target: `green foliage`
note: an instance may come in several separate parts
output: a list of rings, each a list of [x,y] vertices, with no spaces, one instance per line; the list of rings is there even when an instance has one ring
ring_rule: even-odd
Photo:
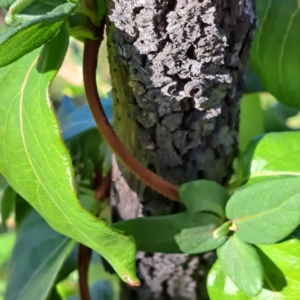
[[[220,244],[224,242],[224,238],[218,239],[213,239],[213,231],[221,225],[221,220],[217,217],[211,214],[199,213],[191,214],[187,213],[173,214],[175,215],[148,217],[138,218],[113,224],[113,227],[123,231],[135,238],[137,245],[137,250],[141,251],[150,252],[175,253],[196,253],[203,252],[214,249]],[[198,252],[193,249],[196,247],[205,249]],[[188,230],[188,234],[184,232]]]
[[[0,37],[0,67],[8,65],[28,53],[41,46],[56,34],[62,25],[64,20],[76,7],[76,5],[72,3],[66,3],[59,6],[49,13],[36,18],[11,29]],[[64,53],[63,48],[60,53]]]
[[[6,221],[10,215],[13,210],[14,204],[16,200],[17,195],[15,191],[9,186],[5,189],[5,190],[2,197],[0,205],[1,207],[1,211],[2,225],[5,229],[6,227]]]
[[[40,56],[38,49],[9,66],[0,70],[0,89],[7,89],[7,93],[2,97],[0,109],[1,118],[0,123],[0,170],[11,186],[39,212],[54,229],[94,249],[100,253],[110,262],[122,279],[133,284],[139,281],[135,275],[135,245],[133,239],[124,235],[108,226],[104,221],[99,220],[83,209],[79,203],[75,193],[69,154],[62,142],[57,121],[47,95],[47,91],[49,84],[55,75],[63,59],[67,44],[66,34],[63,29],[57,36],[46,44]],[[57,49],[60,49],[60,56],[57,56]],[[15,81],[21,83],[16,86]],[[10,76],[5,75],[9,72]]]
[[[259,25],[253,44],[251,54],[251,64],[259,76],[264,88],[271,93],[281,102],[293,107],[300,108],[299,92],[300,66],[300,62],[298,56],[300,41],[300,37],[298,33],[298,29],[300,25],[300,5],[298,0],[256,0],[256,9],[258,17]]]
[[[99,24],[106,14],[105,0],[95,0],[93,11],[74,1],[22,0],[0,0],[0,6],[8,9],[6,21],[13,24],[0,38],[0,91],[0,199],[1,203],[0,252],[0,269],[5,268],[11,251],[5,299],[66,299],[58,283],[69,278],[76,267],[76,241],[88,246],[99,253],[108,261],[123,280],[134,285],[139,282],[135,274],[135,251],[198,254],[216,249],[218,259],[210,272],[207,283],[210,299],[298,299],[300,284],[298,269],[294,266],[299,264],[299,240],[288,238],[300,224],[300,132],[288,130],[300,128],[300,119],[296,108],[300,108],[298,84],[300,66],[297,55],[300,42],[297,30],[300,21],[298,0],[256,0],[259,24],[251,54],[251,65],[246,74],[248,94],[244,95],[241,101],[239,153],[235,163],[235,171],[228,189],[212,181],[200,180],[183,184],[179,189],[182,206],[178,206],[178,214],[138,218],[109,225],[110,213],[105,202],[96,202],[95,193],[103,177],[109,173],[111,166],[111,152],[96,128],[87,105],[76,108],[71,101],[62,104],[57,111],[58,122],[49,96],[49,87],[64,59],[70,34],[83,41],[85,37],[94,38],[94,34],[88,26],[90,20]],[[113,298],[111,284],[106,285],[106,278],[97,277],[90,285],[92,295],[99,293],[104,297]],[[289,117],[295,118],[297,125],[290,126]],[[17,240],[14,246],[15,236],[13,229],[18,230]],[[103,266],[98,256],[100,269],[103,276]],[[262,92],[261,82],[266,92]],[[281,104],[269,92],[273,94]]]
[[[239,140],[239,148],[242,153],[246,149],[248,144],[254,137],[264,133],[264,127],[263,112],[261,108],[260,99],[260,93],[252,93],[250,94],[245,94],[241,100],[240,109],[240,117]],[[252,121],[255,120],[255,122]]]
[[[228,300],[249,300],[282,299],[297,300],[299,297],[300,279],[298,267],[300,256],[299,245],[300,247],[300,241],[296,239],[290,239],[275,245],[259,246],[258,253],[263,267],[264,275],[263,289],[257,297],[248,296],[239,289],[225,273],[223,268],[219,260],[215,263],[208,276],[207,281],[208,292],[211,300],[217,300],[221,299]],[[249,268],[248,273],[244,279],[251,275],[252,269]]]
[[[42,300],[47,298],[62,266],[64,262],[74,247],[75,242],[65,236],[61,235],[50,227],[41,216],[33,210],[24,220],[19,230],[16,243],[13,251],[11,257],[8,270],[8,283],[5,295],[5,299],[38,299]]]
[[[214,182],[205,180],[200,180],[189,183],[183,184],[180,188],[179,192],[182,203],[187,207],[187,210],[190,214],[202,211],[206,211],[211,212],[217,214],[220,218],[225,219],[225,207],[227,202],[229,198],[229,195],[225,188],[219,185]]]
[[[246,294],[250,296],[256,296],[260,293],[262,289],[263,277],[263,272],[261,263],[258,255],[254,247],[240,240],[236,234],[235,234],[229,238],[223,245],[217,249],[218,258],[223,269],[226,274],[235,284],[238,288]]]

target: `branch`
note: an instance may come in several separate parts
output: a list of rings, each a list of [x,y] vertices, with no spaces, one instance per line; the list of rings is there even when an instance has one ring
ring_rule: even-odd
[[[96,82],[96,72],[99,48],[103,38],[104,22],[99,29],[100,35],[98,40],[92,40],[86,39],[84,44],[83,75],[84,83],[86,94],[90,108],[100,132],[118,158],[128,167],[130,171],[147,185],[157,192],[174,201],[180,201],[178,190],[178,187],[166,181],[148,169],[132,156],[119,139],[107,119],[100,101],[100,96],[99,98]]]

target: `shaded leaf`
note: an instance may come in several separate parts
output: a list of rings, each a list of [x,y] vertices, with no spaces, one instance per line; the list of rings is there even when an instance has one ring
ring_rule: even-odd
[[[300,25],[300,5],[298,0],[256,0],[256,8],[259,24],[252,46],[251,57],[251,64],[259,76],[264,88],[275,96],[282,103],[295,107],[300,108],[299,94],[300,90],[299,82],[300,76],[300,62],[298,58],[298,54],[300,50],[300,37],[298,33],[298,29]]]
[[[239,140],[239,148],[242,153],[245,150],[250,141],[256,136],[262,134],[264,131],[264,126],[263,113],[260,102],[260,93],[252,93],[250,94],[246,94],[242,97],[240,107],[240,117]]]
[[[227,241],[221,246],[217,250],[217,255],[223,269],[229,278],[234,282],[236,286],[246,294],[250,296],[257,296],[261,292],[263,283],[263,271],[261,262],[259,257],[254,247],[240,240],[237,235],[234,234],[233,236],[229,237]]]
[[[57,7],[66,3],[68,2],[64,0],[51,0],[51,2],[47,0],[34,0],[34,1],[15,15],[16,20],[20,21],[21,22],[25,20],[28,20],[36,18],[46,14],[50,12]]]
[[[225,214],[224,212],[227,201],[229,199],[229,195],[225,188],[216,183],[212,181],[202,180],[199,180],[181,185],[179,191],[181,202],[186,206],[189,213],[193,213],[203,211],[209,211],[215,213],[221,217],[221,218],[225,218]]]
[[[182,229],[193,228],[203,226],[208,226],[212,225],[212,227],[216,228],[221,225],[220,219],[213,215],[204,213],[197,213],[193,214],[183,213],[178,214],[163,216],[143,217],[120,222],[113,224],[113,227],[123,231],[127,234],[132,235],[135,239],[137,246],[137,250],[141,251],[150,252],[173,253],[181,253],[183,252],[178,244],[176,235],[181,233]]]
[[[0,171],[5,177],[10,185],[42,215],[52,228],[97,251],[111,264],[123,280],[133,285],[138,283],[135,273],[135,247],[134,240],[113,229],[103,221],[96,218],[82,208],[76,196],[72,167],[69,154],[62,141],[56,117],[53,111],[51,103],[47,96],[49,84],[60,66],[67,46],[58,35],[48,43],[42,52],[38,66],[39,50],[34,51],[10,66],[0,69],[0,90],[5,90],[0,103]],[[60,48],[60,56],[57,56],[56,48]],[[62,35],[66,38],[65,31]]]
[[[15,2],[15,0],[0,0],[0,7],[2,7],[6,9],[7,11],[8,9],[9,8],[11,4]]]
[[[220,246],[227,240],[227,236],[215,237],[214,233],[218,226],[215,224],[208,224],[210,225],[195,227],[197,228],[183,229],[179,234],[174,237],[179,247],[184,253],[193,254],[201,253],[216,249]]]
[[[211,300],[255,300],[278,299],[299,300],[300,279],[299,273],[300,245],[300,241],[295,239],[291,239],[280,243],[266,246],[259,246],[258,253],[262,263],[264,272],[264,282],[262,291],[258,296],[254,297],[247,296],[240,290],[236,286],[226,275],[219,261],[216,262],[208,274],[207,285],[209,296]]]
[[[56,34],[62,25],[64,19],[76,8],[76,4],[70,3],[68,2],[56,8],[48,14],[22,24],[8,31],[0,37],[0,67],[5,66],[15,61],[21,57],[44,44]]]
[[[247,187],[243,187],[237,190],[229,200],[226,207],[226,214],[228,218],[232,220],[236,227],[236,233],[243,241],[255,244],[269,244],[274,243],[288,236],[300,223],[300,176],[291,176],[264,181],[253,184]]]
[[[6,221],[10,215],[12,211],[13,210],[17,195],[15,191],[9,186],[5,191],[4,193],[0,205],[1,203],[1,212],[2,224],[5,229],[6,227]]]
[[[33,211],[31,211],[22,224],[18,233],[17,240],[13,250],[9,265],[7,287],[5,294],[5,300],[37,299],[41,300],[46,299],[54,284],[58,273],[64,262],[72,250],[75,244],[71,239],[58,233],[51,228],[40,215]]]
[[[88,104],[85,104],[76,109],[69,97],[64,96],[62,103],[59,109],[58,109],[57,113],[61,126],[63,138],[64,140],[68,140],[84,132],[96,127],[96,124],[90,110]],[[107,117],[112,122],[112,99],[101,99],[101,102]]]

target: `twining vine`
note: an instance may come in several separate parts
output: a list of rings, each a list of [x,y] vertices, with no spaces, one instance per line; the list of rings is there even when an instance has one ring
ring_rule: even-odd
[[[104,22],[98,27],[95,26],[97,37],[95,40],[85,39],[83,61],[83,75],[85,91],[90,108],[99,130],[103,137],[111,148],[112,150],[130,171],[147,185],[157,192],[174,201],[180,201],[178,190],[178,187],[166,181],[162,178],[148,169],[132,156],[130,152],[125,147],[112,128],[107,118],[106,118],[104,110],[101,104],[96,82],[96,73],[99,47],[103,39],[104,27]]]

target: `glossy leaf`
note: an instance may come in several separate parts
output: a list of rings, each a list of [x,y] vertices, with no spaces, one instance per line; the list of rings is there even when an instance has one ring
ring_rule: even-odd
[[[41,216],[33,211],[26,217],[19,230],[16,243],[13,250],[9,265],[7,287],[5,294],[5,300],[37,299],[42,300],[46,299],[54,284],[57,276],[64,262],[74,247],[75,242],[53,230],[45,221]]]
[[[254,297],[248,296],[238,289],[236,285],[226,275],[221,265],[219,259],[213,266],[208,275],[207,283],[208,293],[211,300],[261,300],[278,299],[299,300],[300,279],[299,273],[300,257],[300,241],[295,239],[291,239],[281,243],[265,246],[259,246],[258,253],[262,263],[264,272],[264,282],[262,291],[258,296]]]
[[[9,184],[43,216],[52,228],[97,251],[111,264],[123,280],[133,285],[139,282],[135,274],[135,247],[134,240],[113,229],[103,221],[96,218],[82,208],[78,201],[74,187],[74,181],[71,161],[69,154],[62,141],[56,116],[53,111],[51,103],[47,96],[49,84],[59,68],[67,46],[66,34],[62,32],[62,36],[58,35],[48,43],[44,49],[38,63],[39,50],[34,51],[10,66],[0,69],[0,90],[5,90],[0,103],[0,171],[6,178]]]
[[[229,200],[226,209],[226,216],[235,224],[238,237],[244,241],[255,244],[270,244],[279,241],[289,235],[300,223],[300,176],[290,176],[281,178],[273,179],[256,183],[247,187],[243,187],[237,190]]]
[[[257,296],[261,292],[263,283],[263,271],[261,262],[259,257],[254,247],[240,240],[237,235],[234,234],[233,236],[229,237],[227,241],[221,246],[217,250],[218,258],[222,267],[229,278],[234,282],[236,286],[246,294],[250,296]]]
[[[5,229],[6,227],[6,221],[10,215],[13,209],[16,199],[17,195],[15,191],[9,186],[5,191],[2,198],[0,205],[1,205],[1,214],[2,224]]]
[[[259,178],[260,180],[264,180],[264,178],[271,178],[272,176],[291,175],[300,176],[300,142],[299,144],[300,136],[300,132],[278,132],[276,133],[269,133],[262,137],[258,140],[251,142],[247,150],[243,155],[242,160],[242,169],[244,180],[255,178]]]
[[[203,211],[207,211],[215,213],[222,218],[226,217],[224,212],[227,200],[229,199],[229,195],[226,189],[214,182],[205,180],[198,180],[192,182],[181,185],[179,191],[180,196],[182,203],[186,206],[189,213],[193,213]]]
[[[251,64],[259,76],[265,89],[276,97],[282,103],[295,107],[300,108],[300,101],[299,97],[300,89],[299,83],[300,77],[300,62],[298,58],[298,54],[300,50],[300,37],[298,33],[298,29],[300,25],[300,4],[298,0],[256,0],[256,8],[259,24],[252,47],[251,56]]]
[[[27,22],[15,27],[0,36],[0,67],[5,66],[15,61],[26,54],[41,46],[56,34],[62,25],[64,19],[76,8],[76,4],[70,3],[68,2],[58,7],[48,14]]]
[[[210,225],[201,226],[193,228],[187,229],[183,229],[179,234],[174,237],[179,247],[184,253],[193,254],[202,253],[216,249],[220,246],[227,240],[227,236],[216,237],[214,234],[215,230],[219,227],[215,224],[208,224]]]
[[[178,214],[163,216],[146,217],[133,219],[113,224],[113,227],[123,231],[127,234],[132,235],[135,239],[138,251],[169,253],[181,253],[183,252],[178,244],[176,236],[178,234],[184,229],[213,225],[214,228],[218,227],[221,223],[220,219],[213,215],[202,213],[191,214],[185,213],[180,213]]]
[[[245,94],[241,100],[240,109],[240,117],[239,140],[239,148],[242,153],[247,147],[249,143],[254,137],[263,133],[264,131],[264,126],[263,113],[260,102],[260,93],[253,93],[249,94]]]

